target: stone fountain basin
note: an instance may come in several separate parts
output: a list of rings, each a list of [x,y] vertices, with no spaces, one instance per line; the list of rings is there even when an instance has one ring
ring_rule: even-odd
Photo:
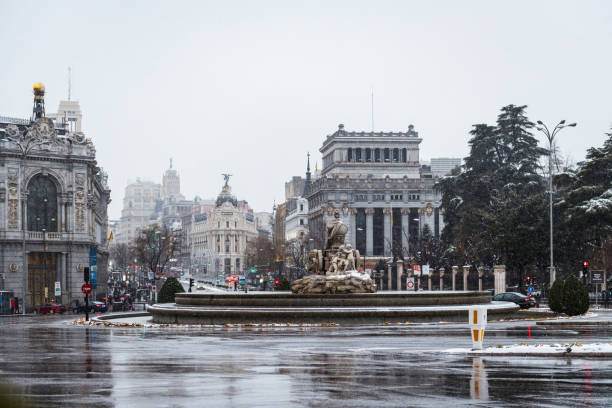
[[[157,304],[147,307],[154,323],[187,324],[262,323],[335,323],[343,325],[396,323],[401,322],[466,322],[469,306],[475,304],[486,305],[491,320],[510,316],[518,310],[518,306],[509,302],[491,302],[491,292],[459,292],[444,291],[430,292],[421,292],[390,292],[355,294],[299,295],[288,292],[270,292],[243,294],[219,294],[191,293],[177,294],[174,304]]]

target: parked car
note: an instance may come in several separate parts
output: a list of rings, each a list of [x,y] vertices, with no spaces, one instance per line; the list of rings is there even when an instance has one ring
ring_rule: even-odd
[[[492,299],[494,301],[504,301],[513,302],[523,309],[527,309],[535,306],[536,302],[534,298],[517,292],[505,292],[494,296]]]
[[[66,311],[66,307],[62,304],[50,303],[40,306],[39,311],[40,314],[57,313],[63,313]]]
[[[102,313],[106,312],[108,309],[106,303],[98,301],[90,301],[89,304],[88,311],[91,313],[99,312]],[[85,305],[84,303],[82,304],[77,304],[73,309],[73,313],[76,314],[84,313],[85,311]]]

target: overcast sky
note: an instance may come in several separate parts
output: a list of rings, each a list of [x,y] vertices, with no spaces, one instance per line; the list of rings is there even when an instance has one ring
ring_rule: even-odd
[[[465,156],[472,123],[494,123],[500,108],[508,104],[528,104],[528,118],[553,124],[562,118],[579,124],[559,134],[559,147],[575,161],[583,160],[587,147],[601,146],[612,122],[612,1],[285,1],[175,1],[43,1],[0,1],[0,116],[30,117],[32,102],[31,84],[41,80],[47,87],[46,112],[56,111],[59,100],[67,97],[67,67],[72,67],[72,98],[79,101],[84,114],[84,132],[95,141],[98,163],[107,170],[112,191],[110,218],[119,219],[126,181],[140,177],[160,182],[171,156],[180,174],[183,193],[188,197],[215,198],[224,182],[220,173],[229,172],[234,193],[258,211],[270,211],[274,202],[284,201],[284,181],[304,173],[307,151],[321,164],[319,149],[326,135],[335,131],[339,122],[354,131],[371,130],[371,90],[374,90],[374,130],[403,131],[412,123],[423,139],[420,158]]]

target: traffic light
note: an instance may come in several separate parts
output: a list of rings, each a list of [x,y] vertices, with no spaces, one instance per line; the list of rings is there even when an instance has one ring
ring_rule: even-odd
[[[84,274],[84,280],[87,284],[89,282],[90,276],[90,269],[89,267],[85,267],[83,268]]]
[[[184,272],[182,271],[180,271],[180,276],[183,276],[184,274]]]
[[[586,275],[588,273],[589,263],[588,261],[584,261],[583,264],[582,270],[584,275]]]
[[[275,281],[275,285],[278,286],[279,285],[279,281],[277,278]]]
[[[526,276],[526,279],[527,283],[530,283],[530,276]]]
[[[189,287],[188,291],[191,292],[192,290],[192,288],[194,284],[194,280],[195,279],[191,278],[189,280]]]

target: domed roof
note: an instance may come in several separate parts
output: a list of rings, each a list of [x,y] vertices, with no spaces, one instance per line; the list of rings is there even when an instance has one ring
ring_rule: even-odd
[[[237,206],[237,201],[236,197],[232,195],[231,191],[231,187],[228,185],[222,186],[222,190],[218,196],[216,202],[216,206],[218,207],[222,205],[223,203],[228,202],[232,204],[233,206]]]

